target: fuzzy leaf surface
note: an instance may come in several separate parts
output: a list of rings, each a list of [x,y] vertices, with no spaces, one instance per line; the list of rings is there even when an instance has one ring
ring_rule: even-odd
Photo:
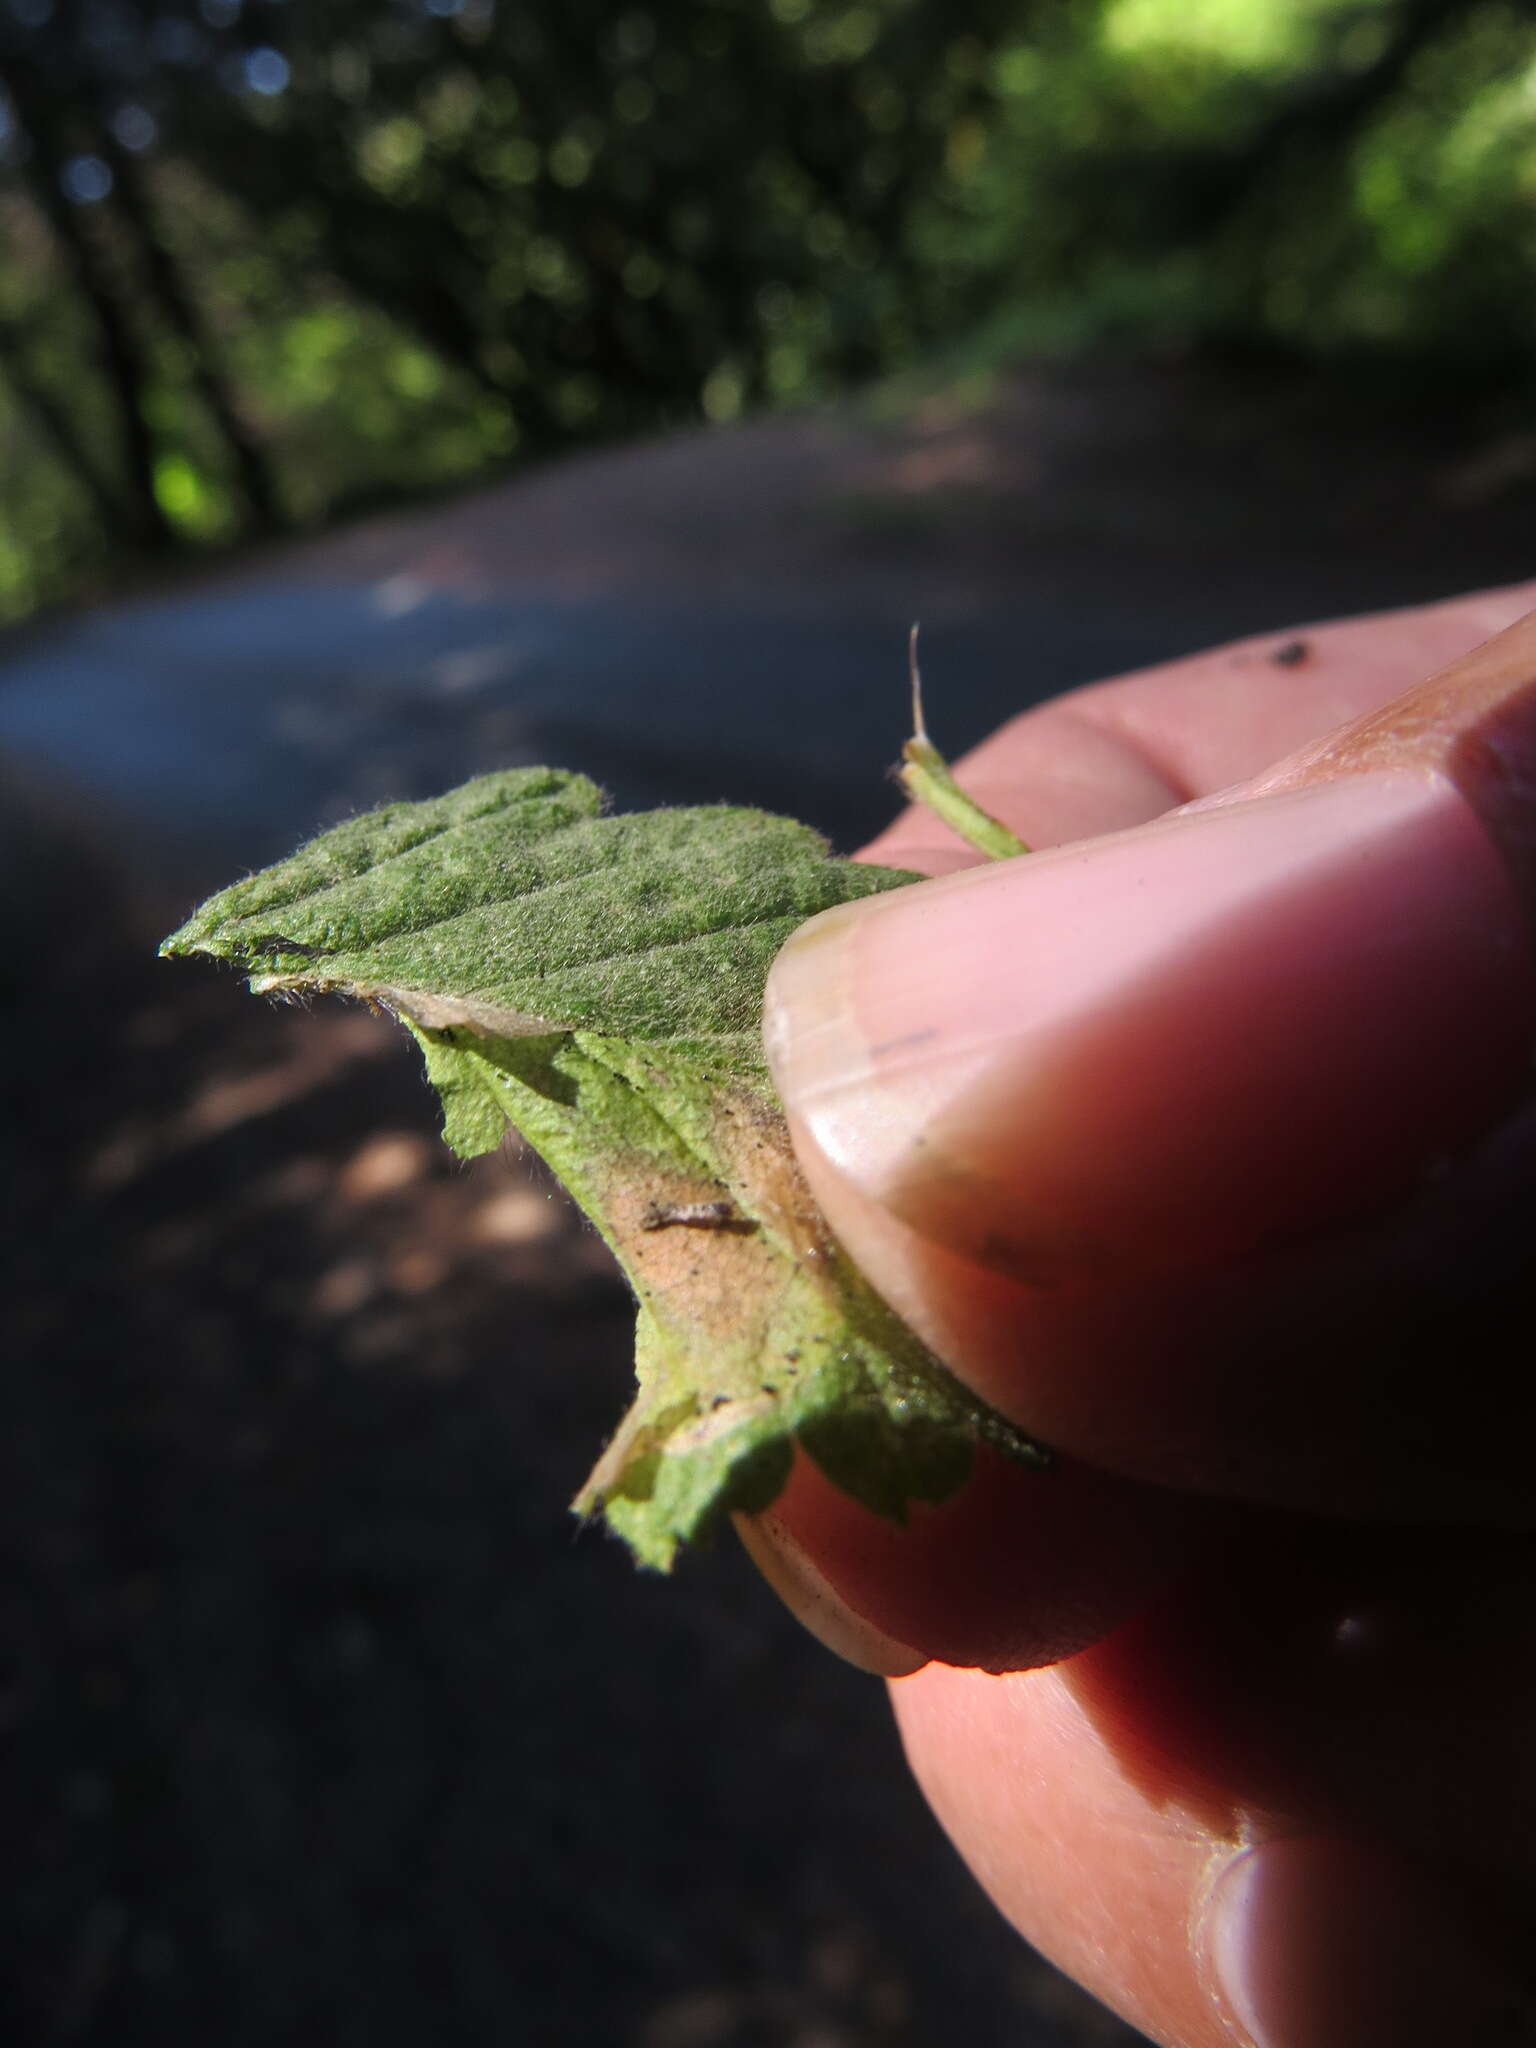
[[[581,1513],[601,1512],[644,1563],[661,1567],[724,1511],[766,1507],[784,1482],[797,1441],[837,1484],[877,1511],[900,1519],[912,1500],[941,1500],[962,1484],[981,1439],[1038,1462],[1043,1453],[959,1386],[880,1301],[829,1236],[799,1173],[762,1055],[760,1021],[766,971],[788,934],[816,912],[917,878],[834,858],[810,827],[750,810],[716,806],[607,817],[596,786],[562,770],[525,769],[484,776],[432,802],[390,805],[325,833],[289,859],[217,894],[162,946],[164,954],[208,954],[240,965],[256,992],[345,994],[390,1009],[416,1037],[444,1107],[446,1141],[464,1158],[496,1147],[510,1123],[548,1161],[613,1249],[637,1296],[637,1399],[575,1502]]]

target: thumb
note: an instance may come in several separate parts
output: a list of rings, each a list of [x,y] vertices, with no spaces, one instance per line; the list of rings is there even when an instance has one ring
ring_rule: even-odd
[[[1139,828],[876,897],[815,919],[789,942],[768,984],[768,1053],[808,1175],[833,1227],[881,1291],[955,1370],[1060,1447],[1158,1481],[1297,1498],[1285,1452],[1272,1473],[1277,1417],[1293,1397],[1297,1342],[1348,1329],[1351,1364],[1382,1347],[1359,1341],[1362,1296],[1390,1290],[1400,1317],[1439,1271],[1468,1265],[1454,1229],[1428,1213],[1460,1189],[1496,1208],[1511,1166],[1483,1143],[1528,1092],[1536,1002],[1531,916],[1536,889],[1536,614],[1434,680],[1247,785]],[[1350,1429],[1375,1430],[1382,1389],[1373,1364]],[[1297,1252],[1363,1233],[1355,1261]],[[1229,1397],[1233,1355],[1259,1363],[1240,1402]],[[1331,1473],[1305,1505],[1346,1506]],[[1211,1312],[1190,1289],[1215,1280]]]

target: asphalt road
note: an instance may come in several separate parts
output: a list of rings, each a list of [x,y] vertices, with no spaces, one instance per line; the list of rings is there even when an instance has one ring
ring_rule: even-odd
[[[726,799],[800,814],[848,846],[871,834],[895,807],[886,770],[906,734],[905,618],[897,598],[884,618],[806,618],[623,596],[553,602],[529,592],[481,599],[426,588],[401,575],[356,588],[273,584],[142,602],[57,624],[0,671],[0,748],[35,761],[137,825],[211,887],[228,868],[276,859],[317,827],[386,797],[430,795],[489,767],[536,763],[577,766],[601,779],[622,808]],[[929,627],[924,653],[932,710],[957,748],[971,742],[1012,711],[1074,683],[1185,649],[1196,623],[1094,613],[1066,592],[1046,590],[1029,606]]]

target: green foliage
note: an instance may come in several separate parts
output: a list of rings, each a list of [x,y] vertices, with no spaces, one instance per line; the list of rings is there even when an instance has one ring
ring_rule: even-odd
[[[1536,224],[1528,201],[1536,163],[1536,26],[1525,4],[1446,5],[1444,0],[1311,0],[1301,7],[1281,0],[1109,0],[1092,32],[1025,41],[996,53],[992,75],[1002,101],[984,160],[963,200],[965,225],[942,221],[943,259],[959,277],[1006,276],[1000,346],[1037,336],[1075,347],[1101,338],[1228,345],[1466,391],[1470,380],[1529,381],[1536,354]]]
[[[349,0],[262,11],[118,0],[109,37],[76,9],[0,12],[0,454],[0,610],[24,608],[121,548],[215,544],[415,490],[439,488],[574,442],[819,398],[975,334],[986,351],[1118,341],[1238,346],[1458,380],[1528,377],[1536,316],[1532,6],[1517,0],[803,0],[564,0],[558,9],[467,0],[440,9]]]
[[[35,326],[0,332],[0,367],[33,468],[50,471],[49,489],[93,498],[80,524],[100,547],[220,541],[259,524],[308,523],[394,492],[438,487],[571,442],[815,396],[900,358],[928,334],[902,223],[940,170],[950,125],[978,95],[952,50],[999,33],[1006,0],[963,0],[945,13],[898,0],[682,0],[665,10],[581,0],[557,8],[382,8],[367,0],[328,3],[214,26],[199,13],[120,7],[114,39],[85,34],[74,14],[0,21],[9,141],[0,164],[27,250],[19,271],[44,301],[69,303],[76,333],[61,351]],[[92,491],[76,452],[41,428],[29,388],[50,377],[90,388],[96,416],[83,440],[106,489]],[[6,493],[3,533],[22,577],[37,491]],[[110,189],[68,202],[60,195],[83,159],[107,167]],[[118,140],[123,109],[154,128],[147,149]],[[250,89],[258,58],[274,91]]]
[[[723,1512],[765,1507],[785,1481],[796,1442],[843,1488],[878,1512],[900,1519],[911,1500],[941,1500],[963,1482],[980,1439],[1038,1463],[1040,1451],[961,1389],[885,1308],[830,1239],[798,1172],[760,1050],[759,1023],[767,967],[791,930],[819,910],[912,881],[908,874],[832,859],[814,831],[785,819],[725,807],[604,817],[599,792],[583,778],[538,768],[487,776],[431,803],[395,804],[329,832],[290,859],[215,896],[161,949],[168,954],[206,953],[241,964],[258,992],[348,994],[390,1009],[416,1036],[444,1105],[446,1138],[465,1157],[494,1148],[511,1123],[549,1161],[613,1248],[636,1292],[638,1399],[576,1502],[582,1513],[601,1511],[643,1562],[660,1567]]]

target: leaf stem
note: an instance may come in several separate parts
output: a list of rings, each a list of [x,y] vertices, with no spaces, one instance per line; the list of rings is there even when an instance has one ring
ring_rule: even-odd
[[[1011,829],[984,810],[957,783],[947,763],[929,738],[925,725],[917,647],[919,628],[915,622],[909,632],[908,657],[912,696],[912,736],[904,745],[898,779],[910,800],[926,807],[956,834],[989,859],[1003,859],[1029,852],[1029,848]]]

